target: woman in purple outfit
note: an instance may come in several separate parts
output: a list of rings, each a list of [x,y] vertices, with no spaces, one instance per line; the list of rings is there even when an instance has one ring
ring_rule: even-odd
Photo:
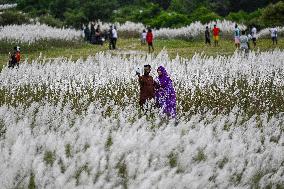
[[[156,82],[155,99],[158,107],[160,107],[166,115],[167,115],[171,118],[175,118],[176,116],[176,96],[175,91],[172,84],[172,81],[168,75],[164,67],[163,66],[159,66],[159,67],[157,70],[159,76],[157,77]]]

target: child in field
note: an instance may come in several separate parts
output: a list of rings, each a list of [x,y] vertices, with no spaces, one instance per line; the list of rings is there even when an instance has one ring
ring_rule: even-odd
[[[235,46],[236,48],[240,48],[240,28],[239,30],[237,23],[235,26],[234,34]]]
[[[149,27],[147,34],[146,35],[146,40],[148,44],[149,53],[151,53],[151,48],[153,53],[154,52],[153,41],[153,37],[154,39],[152,31]]]
[[[249,44],[248,46],[249,39],[247,35],[246,37],[246,32],[244,31],[242,31],[242,35],[240,37],[240,49],[245,52],[246,55],[249,51]]]
[[[212,29],[213,35],[214,45],[215,47],[219,45],[219,36],[220,30],[216,25],[215,23],[213,30]]]
[[[141,45],[147,44],[146,43],[146,36],[147,34],[145,29],[144,29],[141,35]]]
[[[20,52],[20,47],[16,46],[15,48],[14,46],[14,51],[10,56],[9,64],[8,67],[14,68],[15,66],[19,66],[20,58],[21,57]]]
[[[252,39],[254,45],[254,49],[256,46],[256,42],[257,38],[256,40],[257,30],[255,26],[254,25],[251,31]]]
[[[277,33],[278,31],[276,27],[275,26],[269,30],[271,34],[271,38],[274,46],[275,43],[277,46]]]

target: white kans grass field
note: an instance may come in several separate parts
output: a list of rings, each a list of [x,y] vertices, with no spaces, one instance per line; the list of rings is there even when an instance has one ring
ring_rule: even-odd
[[[108,53],[99,53],[87,59],[74,62],[60,58],[50,61],[35,61],[29,64],[25,62],[17,69],[4,68],[0,74],[0,188],[26,188],[34,184],[39,188],[182,188],[281,188],[284,184],[284,128],[283,103],[284,52],[279,50],[268,52],[251,52],[248,57],[238,52],[228,57],[219,56],[215,58],[198,55],[189,60],[177,57],[171,60],[165,50],[155,57],[151,55],[112,55]],[[137,105],[139,88],[135,74],[135,69],[149,63],[152,67],[152,74],[156,76],[155,69],[161,65],[165,66],[173,81],[177,92],[178,124],[173,120],[163,120],[157,110],[143,114]]]
[[[0,27],[0,40],[4,41],[20,43],[34,43],[41,40],[55,40],[72,41],[81,40],[84,35],[82,31],[68,28],[55,28],[42,24],[36,23],[38,24],[11,25]],[[199,22],[195,22],[185,27],[177,28],[173,29],[169,28],[162,28],[158,30],[153,30],[154,37],[160,39],[193,39],[203,37],[206,26],[209,26],[211,30],[216,22],[221,31],[222,31],[221,35],[227,38],[233,38],[234,27],[236,23],[234,22],[224,20],[222,21],[213,21],[207,24],[203,24]],[[140,23],[127,22],[123,24],[115,24],[121,37],[139,37],[141,32],[146,26]],[[257,38],[267,37],[270,33],[268,28],[260,31]],[[113,25],[109,23],[103,23],[99,22],[102,30],[108,30],[110,25]],[[239,27],[241,30],[246,29],[246,26],[239,24]],[[278,27],[279,33],[283,33],[283,28]]]
[[[83,32],[72,29],[66,28],[59,29],[61,28],[56,28],[48,26],[44,24],[25,24],[21,25],[11,25],[5,26],[0,28],[0,40],[11,42],[24,43],[22,42],[29,43],[33,43],[40,40],[60,40],[69,41],[78,40],[82,38],[82,33]]]
[[[4,10],[13,8],[17,7],[17,4],[0,4],[0,10]]]

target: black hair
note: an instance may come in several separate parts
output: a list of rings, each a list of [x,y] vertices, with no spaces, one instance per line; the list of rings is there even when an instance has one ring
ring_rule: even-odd
[[[146,67],[150,68],[152,67],[148,64],[143,66]]]
[[[148,32],[152,32],[151,28],[148,28]]]
[[[245,35],[246,33],[246,31],[244,29],[242,32],[242,35]]]
[[[12,49],[17,50],[17,46],[16,46]]]

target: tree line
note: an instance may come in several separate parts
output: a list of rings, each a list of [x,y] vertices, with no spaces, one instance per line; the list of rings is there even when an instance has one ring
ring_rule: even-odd
[[[59,26],[66,25],[78,28],[84,23],[99,20],[107,22],[123,22],[127,21],[140,22],[156,28],[165,27],[178,27],[190,24],[195,21],[207,22],[211,20],[222,19],[227,19],[244,23],[249,25],[255,23],[262,27],[269,26],[272,22],[283,25],[284,11],[284,4],[283,0],[195,0],[112,0],[13,0],[0,0],[0,2],[14,2],[18,4],[17,9],[25,12],[32,17],[38,17],[41,21],[54,26]]]

